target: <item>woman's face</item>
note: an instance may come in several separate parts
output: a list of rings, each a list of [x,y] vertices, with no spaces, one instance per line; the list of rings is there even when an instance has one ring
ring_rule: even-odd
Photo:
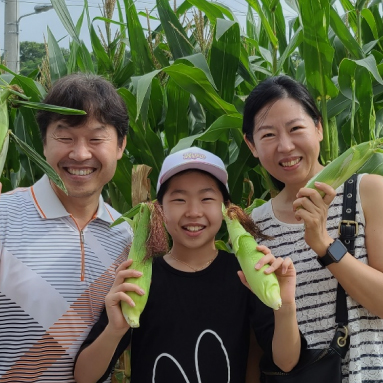
[[[255,116],[255,120],[253,134],[253,143],[245,138],[247,144],[255,157],[259,159],[264,168],[274,177],[285,184],[286,186],[295,184],[299,185],[303,185],[323,167],[318,161],[320,147],[320,142],[323,138],[322,126],[319,122],[316,127],[313,120],[306,112],[300,104],[300,103],[290,98],[284,98],[267,105]]]

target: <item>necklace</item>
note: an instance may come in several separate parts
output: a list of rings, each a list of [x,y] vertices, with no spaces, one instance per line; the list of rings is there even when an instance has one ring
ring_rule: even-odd
[[[176,261],[185,265],[195,272],[201,271],[201,270],[206,268],[207,267],[214,261],[218,254],[218,249],[216,249],[216,253],[214,257],[203,265],[202,267],[197,268],[193,267],[187,263],[177,258],[172,255],[172,248],[168,253],[171,258],[172,258]]]

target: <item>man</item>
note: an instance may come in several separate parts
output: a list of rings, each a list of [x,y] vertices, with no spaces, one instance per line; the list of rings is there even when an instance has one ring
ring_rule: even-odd
[[[112,285],[115,268],[126,256],[125,250],[130,243],[132,234],[128,223],[109,228],[110,224],[120,215],[103,201],[101,194],[103,187],[113,177],[118,160],[122,155],[125,147],[128,118],[125,104],[111,84],[97,75],[73,74],[58,80],[45,98],[44,103],[85,110],[88,114],[80,116],[62,115],[41,110],[37,115],[46,158],[62,179],[68,191],[68,196],[45,176],[31,187],[3,194],[0,199],[0,382],[74,382],[72,371],[75,354],[100,314],[104,304],[104,297]]]

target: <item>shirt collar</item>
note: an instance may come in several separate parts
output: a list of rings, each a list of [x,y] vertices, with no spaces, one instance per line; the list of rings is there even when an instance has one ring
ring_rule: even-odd
[[[30,189],[31,196],[37,210],[42,218],[47,219],[52,219],[70,216],[70,213],[68,213],[57,196],[51,185],[48,177],[45,174],[41,179],[34,184]],[[111,223],[114,221],[101,195],[100,194],[98,209],[94,217],[95,218],[99,218],[107,223]]]

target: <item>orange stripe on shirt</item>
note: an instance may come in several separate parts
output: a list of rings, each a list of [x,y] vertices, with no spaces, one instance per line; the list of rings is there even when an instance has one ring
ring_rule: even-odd
[[[46,220],[46,215],[44,213],[42,209],[38,203],[38,202],[33,189],[33,185],[31,188],[31,190],[32,196],[35,203],[37,207],[41,213],[44,219],[45,218]]]

